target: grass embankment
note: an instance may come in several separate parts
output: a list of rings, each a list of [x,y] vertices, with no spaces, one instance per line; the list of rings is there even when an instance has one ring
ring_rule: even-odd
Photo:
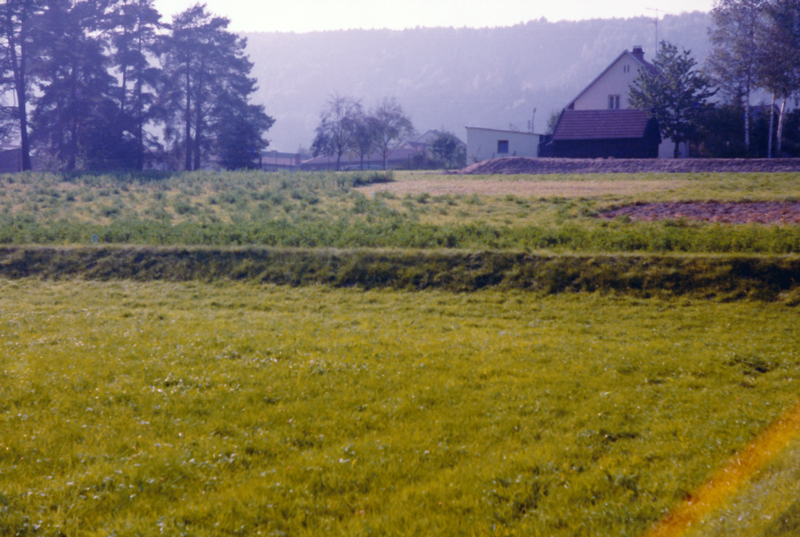
[[[524,292],[418,293],[236,284],[45,281],[0,279],[0,533],[12,535],[259,535],[454,535],[639,536],[796,401],[800,382],[800,336],[795,309],[775,303],[609,297],[593,294],[540,297]],[[797,481],[785,480],[773,491],[788,497]],[[770,523],[756,516],[753,535]]]
[[[0,275],[11,278],[36,277],[54,279],[74,277],[105,280],[112,279],[187,281],[241,280],[288,285],[328,284],[336,287],[389,288],[410,290],[439,289],[451,291],[472,291],[486,288],[513,289],[549,293],[586,291],[623,292],[640,296],[693,294],[727,300],[745,298],[783,301],[792,305],[800,302],[800,290],[797,279],[800,274],[800,257],[796,256],[593,254],[529,254],[505,252],[423,251],[233,248],[182,248],[118,247],[0,247]]]
[[[401,185],[412,185],[405,195],[373,187],[365,192],[356,187],[384,179],[382,174],[334,174],[194,173],[170,177],[82,176],[65,179],[58,175],[30,174],[0,176],[0,244],[90,244],[94,236],[102,243],[156,245],[256,245],[282,247],[389,248],[589,252],[800,253],[800,226],[711,224],[680,220],[654,223],[598,220],[595,215],[604,209],[637,202],[693,200],[800,200],[799,174],[642,174],[504,177],[502,190],[476,190],[469,195],[469,185],[485,185],[488,178],[398,174],[392,177]],[[462,191],[434,194],[414,189],[421,183],[456,188]]]

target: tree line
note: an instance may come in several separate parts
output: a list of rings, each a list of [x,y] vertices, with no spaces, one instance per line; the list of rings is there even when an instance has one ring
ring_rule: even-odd
[[[663,41],[653,62],[658,72],[642,70],[630,89],[631,106],[649,110],[658,121],[663,136],[676,143],[676,156],[679,143],[692,143],[701,156],[728,157],[771,156],[800,153],[800,112],[787,113],[787,102],[794,98],[796,107],[800,98],[800,0],[718,0],[711,14],[712,25],[709,32],[713,49],[704,68],[700,69],[688,50],[679,51],[675,45]],[[772,97],[768,107],[758,107],[758,117],[752,118],[752,96],[759,88]],[[718,103],[709,103],[715,95],[721,98]],[[792,125],[787,137],[785,133],[787,124]],[[793,147],[786,148],[783,141],[789,142]]]
[[[388,156],[391,151],[416,132],[411,120],[394,98],[386,98],[372,110],[366,112],[360,100],[336,93],[330,97],[320,115],[320,121],[315,131],[315,137],[311,146],[313,156],[325,155],[336,158],[336,171],[340,170],[342,157],[349,154],[358,156],[363,170],[364,159],[376,152],[382,152],[384,170],[388,167]]]
[[[311,147],[313,157],[324,155],[336,159],[336,171],[341,170],[342,157],[356,157],[363,170],[365,158],[368,162],[373,154],[380,153],[384,170],[388,169],[388,160],[391,152],[417,134],[411,119],[395,98],[385,98],[373,109],[365,110],[361,100],[335,93],[327,101],[322,111]],[[424,147],[420,147],[408,165],[413,168],[462,167],[466,164],[466,152],[457,137],[452,133],[442,130]]]
[[[229,20],[212,14],[200,3],[175,16],[171,24],[166,24],[150,0],[7,0],[0,8],[0,85],[4,96],[0,112],[0,136],[20,141],[23,170],[30,170],[33,149],[40,167],[64,171],[125,169],[142,170],[152,159],[171,169],[197,170],[214,157],[224,168],[237,169],[256,166],[260,151],[268,145],[264,135],[274,122],[261,105],[251,104],[249,98],[256,90],[256,80],[249,76],[253,66],[244,52],[247,41],[228,31]]]

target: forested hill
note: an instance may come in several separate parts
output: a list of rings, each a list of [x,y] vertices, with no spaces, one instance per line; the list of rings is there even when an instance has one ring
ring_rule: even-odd
[[[486,29],[422,28],[403,30],[358,30],[306,33],[249,33],[248,50],[260,88],[254,98],[277,120],[269,134],[272,149],[295,151],[300,144],[309,147],[325,99],[334,92],[362,98],[366,107],[373,107],[382,97],[396,96],[420,131],[443,127],[464,138],[466,125],[506,129],[511,124],[525,131],[533,109],[537,108],[535,131],[543,132],[551,112],[561,108],[598,75],[622,51],[642,44],[648,59],[652,60],[656,32],[652,18],[639,17],[627,19],[599,19],[575,22],[532,21],[511,27]],[[709,47],[707,38],[708,14],[696,12],[663,18],[658,25],[658,37],[692,50],[699,62],[704,61]]]

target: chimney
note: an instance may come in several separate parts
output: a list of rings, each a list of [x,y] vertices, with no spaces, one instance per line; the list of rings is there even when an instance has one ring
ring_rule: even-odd
[[[634,46],[631,54],[640,61],[644,62],[644,54],[642,46],[638,45],[640,46]]]

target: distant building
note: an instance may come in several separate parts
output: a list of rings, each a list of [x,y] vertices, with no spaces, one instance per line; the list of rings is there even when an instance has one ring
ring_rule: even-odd
[[[296,171],[300,169],[301,165],[301,155],[298,153],[290,153],[274,151],[262,151],[260,154],[259,164],[261,169],[267,171],[279,171],[283,170],[290,171]]]
[[[474,127],[466,127],[467,133],[467,160],[468,164],[491,159],[511,156],[530,157],[538,157],[538,147],[542,135],[532,133]]]
[[[642,69],[657,73],[657,68],[645,60],[642,47],[636,45],[632,52],[624,51],[596,78],[565,107],[551,140],[542,147],[541,156],[570,157],[580,154],[591,154],[600,157],[633,158],[672,158],[674,154],[674,145],[671,140],[659,140],[656,152],[652,151],[653,137],[653,125],[647,126],[646,111],[633,111],[629,101],[629,88]],[[684,157],[689,155],[685,145],[681,144],[680,154]],[[604,114],[574,114],[588,111],[604,111]],[[639,133],[636,138],[627,137],[635,132]],[[562,126],[562,121],[568,123]],[[646,152],[646,157],[640,156]]]

